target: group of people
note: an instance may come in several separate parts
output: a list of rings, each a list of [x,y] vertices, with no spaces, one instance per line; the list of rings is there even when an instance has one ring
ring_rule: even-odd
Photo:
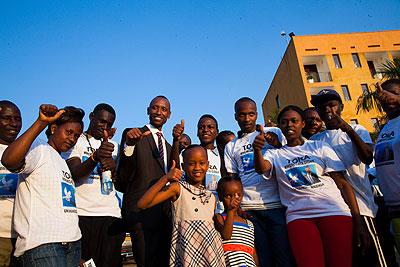
[[[375,145],[366,129],[360,125],[350,125],[341,118],[343,103],[338,92],[328,89],[321,90],[311,101],[314,107],[305,110],[293,105],[284,107],[278,117],[278,125],[257,126],[257,105],[251,98],[243,97],[234,103],[235,118],[240,129],[236,136],[232,131],[219,131],[216,118],[208,114],[202,115],[197,124],[197,134],[200,144],[196,146],[185,132],[184,119],[172,129],[173,145],[166,141],[162,128],[171,115],[170,104],[166,97],[158,96],[152,99],[147,110],[150,122],[142,128],[128,128],[124,130],[120,145],[113,141],[116,112],[109,104],[98,104],[89,115],[90,123],[85,132],[82,119],[86,113],[81,109],[69,106],[61,109],[51,105],[40,105],[38,118],[27,131],[17,138],[22,124],[21,114],[17,106],[9,101],[0,101],[0,146],[1,166],[0,265],[19,266],[121,266],[120,251],[126,232],[130,233],[135,262],[139,266],[395,266],[388,255],[394,252],[394,246],[381,250],[394,236],[382,238],[375,222],[377,210],[367,170],[374,160],[379,189],[383,194],[387,218],[391,223],[391,229],[398,244],[400,233],[400,80],[391,79],[378,86],[378,98],[389,120],[383,128]],[[47,142],[36,138],[46,128]],[[121,204],[117,192],[123,193]]]

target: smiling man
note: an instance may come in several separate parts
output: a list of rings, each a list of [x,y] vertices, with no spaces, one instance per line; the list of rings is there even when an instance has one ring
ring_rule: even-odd
[[[82,259],[88,262],[92,257],[97,267],[106,266],[117,266],[120,262],[121,245],[125,237],[125,233],[114,230],[119,228],[121,214],[114,186],[111,181],[105,191],[105,183],[102,171],[111,170],[115,176],[115,161],[118,155],[118,144],[112,140],[108,140],[107,135],[113,135],[115,129],[111,129],[116,117],[115,111],[110,105],[102,103],[97,105],[89,115],[90,123],[87,131],[82,133],[74,147],[66,153],[61,154],[66,159],[76,185],[76,199],[79,218],[79,224],[82,234]]]
[[[12,226],[12,220],[13,208],[17,184],[18,182],[18,175],[10,172],[0,163],[0,211],[1,209],[0,218],[0,266],[20,266],[16,258],[12,254],[14,248],[17,235]],[[0,158],[7,147],[15,140],[21,129],[22,121],[20,111],[16,105],[9,101],[4,100],[0,102]]]
[[[124,147],[124,151],[121,155],[119,163],[117,181],[118,189],[124,193],[122,208],[122,217],[131,235],[132,239],[133,251],[135,260],[138,266],[168,266],[169,258],[169,251],[172,229],[170,220],[163,210],[165,202],[150,208],[145,211],[141,211],[137,206],[137,202],[148,189],[165,174],[171,165],[170,158],[171,147],[165,139],[162,131],[162,127],[171,116],[169,100],[164,96],[157,96],[151,102],[147,110],[150,123],[141,128],[129,128],[124,131],[121,142]]]
[[[244,192],[241,208],[252,216],[251,220],[255,227],[255,243],[259,260],[260,266],[283,266],[287,267],[296,265],[292,253],[289,242],[286,228],[285,209],[281,204],[276,179],[266,179],[255,171],[253,143],[255,139],[260,133],[256,124],[257,116],[257,107],[255,102],[246,96],[236,101],[235,106],[235,118],[240,128],[237,138],[228,143],[225,148],[225,164],[227,172],[234,176],[238,176],[242,181]],[[275,127],[266,127],[263,132],[276,135],[281,144],[284,138],[280,129]],[[269,149],[275,148],[267,143],[263,146],[262,153],[264,154]]]

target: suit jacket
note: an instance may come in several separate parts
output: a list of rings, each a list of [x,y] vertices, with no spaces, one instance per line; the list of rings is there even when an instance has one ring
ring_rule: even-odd
[[[128,230],[133,229],[150,229],[159,227],[161,223],[165,220],[165,215],[163,209],[165,202],[150,208],[146,210],[142,211],[137,207],[137,203],[144,193],[165,174],[164,165],[160,157],[159,152],[152,134],[146,136],[136,144],[132,156],[126,156],[123,151],[123,147],[126,139],[126,133],[132,128],[128,128],[124,130],[121,141],[121,150],[117,172],[118,174],[116,184],[116,189],[124,193],[121,213]],[[168,170],[170,165],[170,161],[171,145],[165,141],[167,154]],[[146,126],[139,129],[143,133],[150,130]]]

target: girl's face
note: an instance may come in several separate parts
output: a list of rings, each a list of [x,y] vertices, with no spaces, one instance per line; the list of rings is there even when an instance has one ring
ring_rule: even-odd
[[[51,125],[51,131],[52,133],[49,138],[48,142],[58,153],[65,152],[71,149],[76,143],[78,139],[82,132],[82,125],[77,122],[69,122],[59,125],[54,125],[56,124]]]
[[[201,147],[194,147],[184,153],[184,158],[183,169],[185,172],[186,178],[189,183],[195,186],[199,186],[202,182],[206,175],[206,173],[209,167],[209,161],[208,163],[207,153],[205,149]]]
[[[304,128],[305,124],[305,123],[302,119],[301,115],[297,112],[293,110],[289,110],[284,113],[280,119],[280,128],[288,141],[291,140],[300,139],[302,130]]]
[[[223,202],[225,209],[231,205],[231,202],[233,198],[234,198],[238,199],[241,203],[243,196],[243,191],[242,184],[238,181],[227,181],[222,184],[222,189],[219,195],[220,200]]]

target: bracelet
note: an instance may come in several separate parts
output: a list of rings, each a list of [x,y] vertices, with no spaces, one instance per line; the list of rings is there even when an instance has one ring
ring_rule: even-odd
[[[98,162],[98,161],[94,159],[94,153],[98,150],[94,150],[91,155],[90,157],[94,162]]]

